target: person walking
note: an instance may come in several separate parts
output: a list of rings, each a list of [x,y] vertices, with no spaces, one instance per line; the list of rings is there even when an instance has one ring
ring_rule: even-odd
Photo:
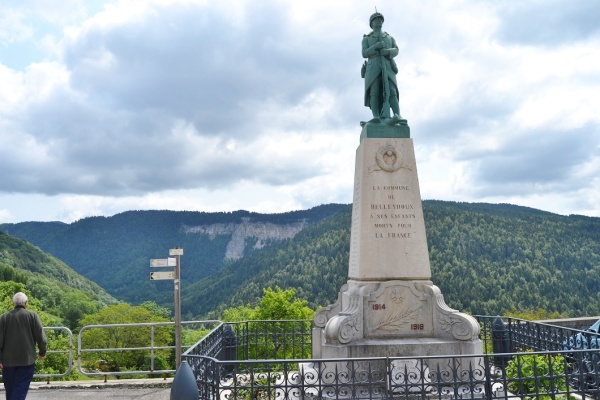
[[[36,343],[39,350],[39,357],[42,361],[46,355],[46,338],[40,318],[35,312],[27,310],[28,298],[23,292],[17,292],[13,298],[14,309],[3,314],[0,318],[0,369],[2,369],[2,377],[6,393],[6,400],[21,400],[26,398],[34,373],[36,354]]]

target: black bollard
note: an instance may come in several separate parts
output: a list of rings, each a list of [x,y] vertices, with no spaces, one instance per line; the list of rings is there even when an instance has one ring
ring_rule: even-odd
[[[231,361],[236,360],[237,344],[235,333],[231,324],[225,324],[223,332],[223,348],[220,355],[219,359],[223,361]],[[223,372],[227,375],[231,374],[234,369],[234,364],[225,364],[223,367]]]
[[[237,342],[236,338],[235,333],[231,324],[226,324],[224,327],[223,336],[223,340],[224,350],[222,360],[231,361],[236,359],[236,342]]]
[[[199,396],[198,388],[197,386],[195,377],[191,368],[186,361],[182,361],[175,375],[172,385],[170,395],[170,400],[198,400]]]
[[[509,333],[506,325],[499,316],[494,321],[492,325],[492,345],[494,354],[505,353],[511,353],[510,344]],[[499,355],[494,357],[494,363],[495,365],[504,369],[511,358],[511,356],[503,355]]]

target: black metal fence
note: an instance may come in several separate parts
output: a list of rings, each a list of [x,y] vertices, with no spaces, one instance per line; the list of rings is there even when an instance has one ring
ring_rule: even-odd
[[[342,359],[310,359],[311,339],[311,321],[251,321],[220,325],[182,356],[194,371],[201,399],[411,399],[423,398],[452,399],[482,398],[491,399],[565,399],[600,398],[599,350],[595,344],[598,338],[594,333],[516,319],[478,316],[485,354],[412,357],[389,357]]]

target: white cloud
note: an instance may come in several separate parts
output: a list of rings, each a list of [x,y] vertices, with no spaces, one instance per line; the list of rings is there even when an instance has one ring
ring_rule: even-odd
[[[577,0],[567,6],[551,0],[544,15],[531,16],[541,2],[528,0],[515,5],[467,1],[441,3],[429,0],[398,5],[390,0],[374,2],[337,0],[328,2],[167,0],[92,2],[71,0],[50,11],[46,2],[31,2],[9,9],[0,4],[0,13],[16,27],[11,33],[1,23],[0,38],[12,59],[31,62],[0,62],[0,167],[5,174],[0,182],[0,199],[11,199],[9,208],[3,205],[1,219],[77,219],[90,214],[110,214],[134,208],[277,211],[352,200],[354,154],[360,132],[359,121],[370,118],[370,111],[363,106],[363,82],[360,78],[360,41],[368,29],[368,18],[376,5],[386,18],[384,28],[395,37],[400,47],[398,80],[402,115],[408,118],[417,151],[423,197],[449,200],[511,202],[527,205],[543,204],[550,211],[599,215],[598,189],[600,134],[599,105],[600,37],[596,26],[588,23],[596,8]],[[20,207],[15,198],[43,199],[46,211]],[[38,52],[21,55],[11,41]],[[564,37],[553,34],[558,27],[566,29]],[[522,24],[533,17],[531,27]]]
[[[13,9],[7,8],[0,16],[0,44],[5,46],[9,44],[21,42],[31,38],[33,29],[26,21],[25,13]]]

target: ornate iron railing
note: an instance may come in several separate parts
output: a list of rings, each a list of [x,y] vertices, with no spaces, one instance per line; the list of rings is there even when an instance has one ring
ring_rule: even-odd
[[[600,398],[599,349],[592,346],[574,350],[577,339],[593,344],[597,335],[588,332],[516,319],[478,316],[486,354],[409,357],[385,357],[342,359],[311,359],[299,356],[310,350],[310,321],[253,321],[231,324],[221,324],[183,355],[194,371],[201,399],[418,399],[471,399],[475,398],[498,399],[516,398],[549,400],[562,399]]]

